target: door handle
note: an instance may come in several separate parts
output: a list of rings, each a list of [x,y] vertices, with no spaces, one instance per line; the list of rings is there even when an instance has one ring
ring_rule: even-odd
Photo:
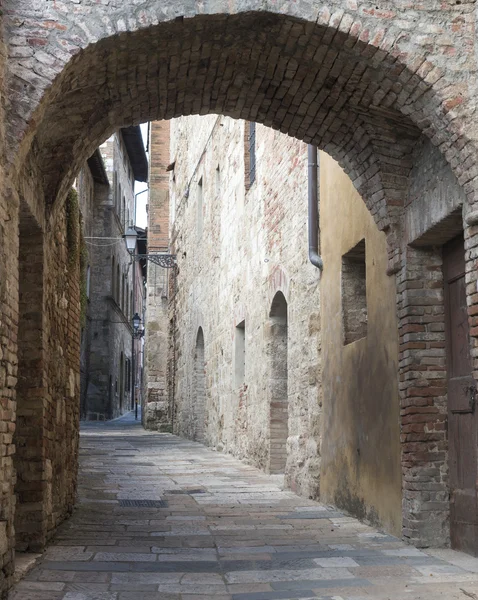
[[[468,388],[470,404],[470,410],[473,414],[475,407],[476,399],[477,389],[475,385],[473,385]]]

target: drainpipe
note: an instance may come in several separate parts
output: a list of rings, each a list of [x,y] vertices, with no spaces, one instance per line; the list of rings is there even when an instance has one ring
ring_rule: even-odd
[[[318,253],[318,233],[319,225],[318,202],[318,158],[317,147],[309,144],[308,147],[308,224],[309,246],[309,258],[311,263],[316,267],[321,270],[323,269],[323,261],[321,257]]]

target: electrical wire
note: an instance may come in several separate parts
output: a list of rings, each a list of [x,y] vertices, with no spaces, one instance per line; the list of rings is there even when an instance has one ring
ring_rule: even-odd
[[[114,242],[102,244],[98,244],[93,242],[89,242],[85,240],[85,243],[88,245],[96,247],[109,247],[114,246],[121,242],[122,242],[122,240],[118,240]]]

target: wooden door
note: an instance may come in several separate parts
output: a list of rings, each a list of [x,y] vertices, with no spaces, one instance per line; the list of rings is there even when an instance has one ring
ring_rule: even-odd
[[[475,382],[472,377],[469,336],[469,329],[466,300],[464,242],[462,235],[444,245],[443,250],[443,269],[444,273],[448,390],[449,475],[450,485],[450,527],[452,548],[478,556],[477,477],[477,413],[475,409]]]

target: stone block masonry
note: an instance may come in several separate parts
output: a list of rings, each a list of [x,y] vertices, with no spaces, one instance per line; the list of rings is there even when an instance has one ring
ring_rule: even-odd
[[[171,303],[171,319],[176,321],[174,392],[174,430],[195,440],[203,436],[207,443],[271,472],[286,474],[289,485],[306,496],[316,495],[319,486],[320,440],[311,434],[320,417],[320,408],[317,401],[320,378],[317,349],[317,330],[309,331],[309,315],[315,314],[320,303],[318,292],[319,272],[308,263],[306,228],[306,149],[304,144],[263,127],[256,127],[256,153],[257,169],[254,183],[249,187],[245,161],[249,147],[247,123],[212,117],[174,120],[171,125],[171,162],[175,166],[170,178],[172,229],[172,248],[178,259],[177,291]],[[298,237],[301,243],[288,244],[286,240]]]
[[[462,600],[478,593],[477,559],[446,551],[424,551],[411,547],[328,506],[296,496],[278,485],[277,480],[233,458],[175,436],[144,431],[137,422],[123,418],[114,422],[85,424],[81,437],[81,484],[79,488],[80,504],[66,527],[61,530],[33,570],[14,587],[11,600],[190,600],[214,598],[224,600],[252,600],[366,598],[370,600],[437,600]],[[167,503],[163,506],[131,507],[120,500],[137,497],[139,489],[152,492]],[[137,460],[127,463],[118,448],[126,448]],[[140,475],[136,461],[150,464]],[[98,479],[108,483],[98,491]]]
[[[171,304],[177,324],[174,420],[175,431],[196,440],[204,427],[206,443],[239,457],[271,473],[285,474],[286,485],[306,497],[322,498],[398,534],[401,526],[401,486],[398,399],[398,353],[394,282],[386,275],[387,251],[385,239],[343,171],[325,153],[321,158],[320,230],[326,266],[323,276],[308,260],[307,229],[307,154],[305,144],[257,125],[253,143],[248,135],[249,123],[224,119],[193,117],[171,122],[171,204],[175,206],[172,224],[173,247],[178,256],[177,292]],[[359,267],[359,286],[354,279],[352,291],[343,285],[343,260],[347,257]],[[197,373],[199,337],[204,345],[205,398]],[[364,302],[358,315],[344,313],[361,292]],[[360,321],[352,340],[343,336],[349,318]],[[256,156],[254,180],[250,186],[248,158]],[[334,219],[335,214],[345,214],[348,218]]]

